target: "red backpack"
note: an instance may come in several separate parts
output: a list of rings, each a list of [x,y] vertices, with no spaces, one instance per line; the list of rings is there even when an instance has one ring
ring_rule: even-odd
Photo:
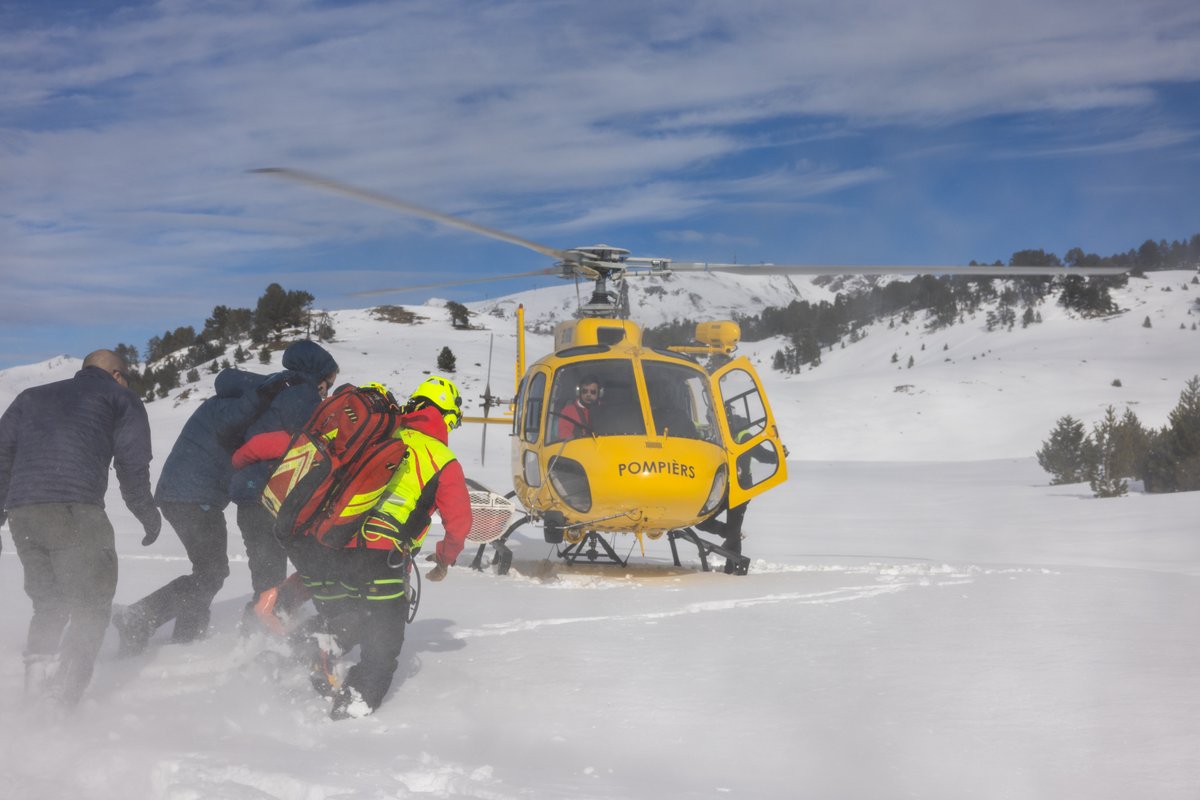
[[[376,391],[346,384],[319,405],[303,428],[296,434],[268,480],[262,496],[262,504],[276,517],[275,534],[284,543],[296,537],[313,536],[322,544],[332,548],[344,547],[358,530],[367,514],[375,505],[408,452],[403,440],[390,438],[401,414],[393,399]]]

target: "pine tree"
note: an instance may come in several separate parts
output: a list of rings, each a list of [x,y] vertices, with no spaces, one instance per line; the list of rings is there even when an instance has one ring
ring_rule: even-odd
[[[1118,450],[1120,440],[1119,435],[1120,424],[1117,419],[1115,409],[1110,405],[1106,410],[1104,418],[1093,426],[1092,439],[1094,446],[1094,458],[1090,460],[1086,467],[1086,477],[1095,496],[1102,498],[1120,497],[1127,493],[1128,484],[1121,476],[1121,456]]]
[[[205,340],[223,344],[232,343],[250,332],[253,326],[253,312],[247,308],[232,308],[222,305],[213,307],[212,315],[206,320],[200,336]]]
[[[133,366],[139,362],[139,355],[137,347],[123,343],[119,343],[113,350],[115,354],[123,359],[128,366]]]
[[[272,334],[278,334],[286,327],[304,327],[307,317],[307,308],[314,300],[314,296],[304,290],[285,291],[279,283],[271,283],[258,300],[253,318],[252,339],[253,343],[265,343]]]
[[[171,389],[179,388],[180,382],[180,376],[178,367],[172,361],[168,360],[160,369],[155,372],[156,381],[158,385],[155,391],[158,397],[165,398]]]
[[[452,326],[456,328],[465,328],[469,327],[469,310],[463,305],[454,301],[447,301],[446,307],[450,315]]]
[[[187,372],[186,379],[188,383],[195,383],[199,381],[200,377],[199,371],[195,368],[192,368]]]
[[[799,374],[801,365],[800,356],[795,346],[789,344],[785,347],[783,352],[784,370],[787,374]]]
[[[1146,490],[1152,492],[1192,491],[1200,489],[1200,376],[1196,376],[1188,381],[1177,405],[1169,416],[1169,423],[1153,441],[1146,459]]]
[[[1142,325],[1142,327],[1147,328],[1152,328],[1150,317],[1146,316]]]
[[[1145,471],[1145,462],[1150,448],[1152,435],[1142,424],[1132,409],[1127,408],[1114,433],[1114,444],[1117,460],[1114,470],[1114,475],[1143,479]]]
[[[332,322],[332,317],[327,313],[322,313],[316,320],[314,326],[314,334],[319,341],[324,342],[332,341],[337,333]]]
[[[239,364],[246,362],[250,357],[248,352],[239,344],[236,348],[233,355],[235,362]]]
[[[1083,423],[1068,415],[1059,419],[1048,440],[1044,442],[1036,455],[1040,466],[1052,476],[1051,485],[1078,483],[1084,480],[1088,463],[1093,457],[1094,445],[1085,431]]]
[[[440,352],[437,361],[437,366],[440,371],[450,373],[455,372],[456,366],[456,358],[448,346],[444,346]]]
[[[262,364],[271,364],[271,350],[265,346],[259,350],[259,362]]]
[[[821,362],[821,346],[818,338],[812,335],[800,335],[792,337],[794,347],[797,354],[798,362],[794,372],[799,373],[801,364],[809,364],[817,367]]]

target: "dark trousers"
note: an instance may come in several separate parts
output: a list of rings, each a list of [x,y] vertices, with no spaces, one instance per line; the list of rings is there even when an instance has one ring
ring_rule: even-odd
[[[327,632],[333,634],[340,650],[347,652],[357,644],[360,648],[360,661],[349,669],[344,686],[357,690],[372,710],[377,709],[390,688],[403,642],[409,606],[407,588],[407,561],[394,551],[362,549],[337,551],[334,559],[321,559],[324,575],[306,576],[313,591],[314,604]]]
[[[260,504],[246,504],[237,506],[237,522],[246,549],[255,601],[262,592],[282,583],[287,575],[287,553],[274,535],[275,518]]]
[[[733,508],[725,508],[725,521],[718,521],[716,517],[719,511],[707,520],[696,525],[697,529],[721,536],[724,540],[722,544],[725,549],[736,555],[741,555],[742,545],[742,527],[749,503],[747,502]],[[731,573],[735,570],[734,563],[727,559],[724,572]]]
[[[18,507],[10,510],[10,529],[24,572],[24,589],[34,605],[26,645],[26,657],[59,655],[59,666],[55,681],[64,703],[75,704],[91,679],[95,661],[108,626],[118,573],[113,529],[103,509],[93,505],[66,503]]]
[[[230,571],[227,552],[227,530],[223,510],[192,504],[163,503],[161,511],[182,542],[192,565],[192,572],[174,580],[130,606],[129,610],[150,632],[171,620],[175,620],[172,638],[173,642],[190,642],[205,635],[208,627],[211,603]]]

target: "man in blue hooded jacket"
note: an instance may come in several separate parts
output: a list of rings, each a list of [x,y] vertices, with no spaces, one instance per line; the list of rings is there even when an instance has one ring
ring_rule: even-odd
[[[267,377],[235,369],[225,369],[216,377],[214,396],[205,400],[187,421],[166,460],[154,494],[164,515],[183,543],[192,566],[191,573],[179,577],[127,607],[117,608],[112,617],[120,635],[122,655],[141,652],[156,629],[173,619],[172,642],[187,643],[202,637],[207,633],[213,599],[229,575],[228,534],[224,512],[230,501],[230,483],[233,478],[232,453],[242,444],[250,427],[274,405],[274,401],[296,388],[303,390],[310,376],[289,370]],[[308,365],[308,358],[294,359],[288,355],[294,351],[304,354],[315,348],[325,355],[336,372],[336,364],[321,347],[311,342],[296,342],[285,351],[283,365]]]
[[[261,504],[262,492],[272,471],[273,461],[260,461],[236,470],[231,481],[230,495],[237,507],[237,522],[246,549],[254,596],[246,606],[245,619],[250,619],[255,604],[262,593],[283,583],[287,573],[287,553],[274,535],[275,517]],[[293,435],[299,432],[336,380],[339,368],[332,356],[319,345],[311,341],[300,341],[292,344],[284,351],[282,364],[294,377],[289,386],[274,397],[270,405],[245,432],[246,442],[259,435],[283,432]],[[288,598],[283,600],[285,606],[289,604]]]

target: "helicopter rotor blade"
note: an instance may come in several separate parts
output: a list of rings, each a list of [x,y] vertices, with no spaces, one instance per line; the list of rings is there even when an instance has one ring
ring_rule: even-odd
[[[963,275],[983,277],[1051,276],[1062,275],[1097,276],[1118,276],[1128,271],[1124,268],[1116,267],[1022,266],[969,265],[849,265],[795,264],[735,264],[696,262],[674,262],[659,258],[651,269],[655,271],[694,272],[716,272],[749,275],[776,275],[787,274],[810,275]]]
[[[522,278],[527,277],[560,275],[562,271],[555,267],[511,274],[433,283],[362,291],[349,293],[348,296],[364,297],[376,295],[391,294],[414,291],[435,289]]]
[[[267,167],[249,170],[249,172],[277,177],[335,192],[360,200],[389,208],[519,246],[561,261],[571,258],[568,252],[532,241],[506,232],[494,229],[448,214],[424,207],[381,193],[356,187],[306,171],[280,167]]]

